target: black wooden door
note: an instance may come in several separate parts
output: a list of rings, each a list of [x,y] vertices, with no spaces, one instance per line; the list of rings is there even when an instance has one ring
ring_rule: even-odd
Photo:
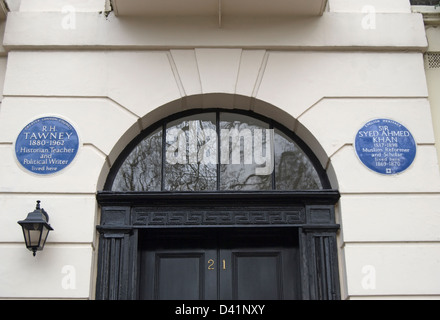
[[[149,300],[153,299],[164,300],[265,300],[298,299],[300,291],[299,284],[298,235],[296,229],[290,228],[283,229],[261,228],[217,228],[219,229],[150,230],[141,235],[140,276],[139,298]]]

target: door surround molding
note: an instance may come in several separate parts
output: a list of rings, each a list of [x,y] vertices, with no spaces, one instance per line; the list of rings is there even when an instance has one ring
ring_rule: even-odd
[[[96,300],[133,300],[138,298],[138,237],[140,230],[151,228],[190,228],[281,227],[299,228],[301,288],[301,298],[305,300],[331,300],[340,299],[340,292],[336,237],[339,227],[335,222],[335,205],[341,196],[337,190],[320,190],[318,191],[304,191],[230,192],[184,192],[130,193],[103,191],[97,193],[97,199],[101,209],[101,224],[96,227],[99,232],[98,274],[96,288]]]

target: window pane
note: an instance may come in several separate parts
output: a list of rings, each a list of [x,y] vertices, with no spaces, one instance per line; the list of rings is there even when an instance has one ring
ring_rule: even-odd
[[[312,163],[304,152],[289,138],[276,129],[274,138],[275,144],[275,166],[276,188],[278,190],[313,190],[322,189],[322,187],[319,176]]]
[[[166,131],[166,149],[165,176],[164,187],[166,191],[209,191],[216,190],[217,184],[217,164],[218,160],[217,153],[216,113],[205,113],[177,120],[168,124]]]
[[[218,120],[216,112],[209,112],[178,119],[166,124],[166,136],[164,140],[162,127],[151,134],[135,147],[124,161],[115,177],[111,190],[123,192],[174,191],[190,191],[241,190],[257,191],[272,190],[275,184],[276,190],[313,190],[322,189],[320,178],[314,166],[308,157],[293,140],[279,130],[270,128],[269,123],[252,117],[230,112],[220,112]],[[217,132],[217,121],[219,121],[219,132]],[[165,147],[161,146],[165,139]]]
[[[135,148],[126,159],[119,170],[113,183],[112,191],[161,191],[161,174],[162,152],[162,130],[159,129],[147,137],[140,143]]]
[[[267,141],[266,136],[268,132],[264,129],[269,129],[269,125],[266,123],[251,117],[232,113],[220,113],[220,120],[221,140],[220,151],[221,155],[220,160],[220,190],[268,190],[272,189],[272,171],[270,167],[270,161],[264,161],[264,155],[270,155],[270,145]],[[260,142],[255,144],[255,149],[253,144],[258,133],[260,136]],[[261,155],[263,159],[258,160],[255,156],[256,152]],[[266,165],[268,169],[266,173],[260,172]],[[265,158],[270,160],[270,157]],[[269,154],[267,152],[269,148]]]

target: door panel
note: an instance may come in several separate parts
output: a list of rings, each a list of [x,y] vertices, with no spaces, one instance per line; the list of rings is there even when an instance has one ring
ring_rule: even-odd
[[[181,297],[185,297],[189,300],[196,300],[204,298],[204,277],[205,277],[203,265],[204,265],[204,253],[158,253],[155,258],[156,260],[155,274],[157,299],[162,300],[170,300],[181,299]]]
[[[216,251],[212,250],[195,251],[171,250],[166,250],[161,249],[145,251],[140,260],[141,265],[140,300],[207,300],[216,299],[215,289],[217,285],[216,273],[208,272],[207,268],[210,256],[216,256]]]
[[[297,252],[296,248],[267,248],[261,249],[252,249],[248,248],[229,250],[222,250],[221,258],[226,261],[230,261],[229,265],[225,270],[220,273],[220,291],[221,299],[228,300],[293,300],[298,298],[299,294],[299,271],[296,256]]]
[[[296,233],[295,229],[281,230],[256,230],[236,229],[232,230],[220,229],[200,230],[184,231],[186,232],[149,231],[143,242],[140,263],[140,299],[181,300],[263,300],[296,299],[299,291],[299,278],[297,254],[298,250]]]
[[[233,299],[242,300],[278,300],[282,298],[282,281],[281,252],[234,252],[232,255],[233,267],[232,265],[233,277]]]

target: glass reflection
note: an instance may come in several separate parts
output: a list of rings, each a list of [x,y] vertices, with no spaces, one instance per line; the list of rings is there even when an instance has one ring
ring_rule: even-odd
[[[165,173],[164,190],[169,191],[209,191],[216,190],[217,186],[217,152],[216,113],[206,113],[185,118],[169,123],[166,130],[166,161],[164,167]]]
[[[161,191],[162,147],[162,130],[160,129],[150,135],[137,145],[124,161],[115,178],[112,188],[113,191],[136,191],[140,192],[145,191]]]
[[[183,118],[167,123],[140,142],[128,155],[116,175],[111,190],[120,192],[179,191],[251,190],[255,191],[274,190],[313,190],[322,189],[320,178],[313,164],[303,150],[290,138],[278,129],[271,129],[268,123],[248,116],[230,112],[209,112]],[[163,136],[164,129],[166,134],[165,140]]]
[[[313,190],[322,189],[322,188],[319,176],[314,166],[304,152],[288,137],[278,130],[275,130],[275,135],[274,139],[275,145],[275,164],[276,190]]]
[[[251,117],[233,113],[220,113],[221,144],[220,151],[221,155],[220,174],[220,190],[268,190],[272,189],[272,171],[265,175],[259,174],[257,169],[261,167],[255,160],[254,154],[257,148],[264,156],[264,150],[268,147],[265,129],[269,129],[269,125],[266,123]],[[261,133],[261,142],[254,145],[256,132]]]

